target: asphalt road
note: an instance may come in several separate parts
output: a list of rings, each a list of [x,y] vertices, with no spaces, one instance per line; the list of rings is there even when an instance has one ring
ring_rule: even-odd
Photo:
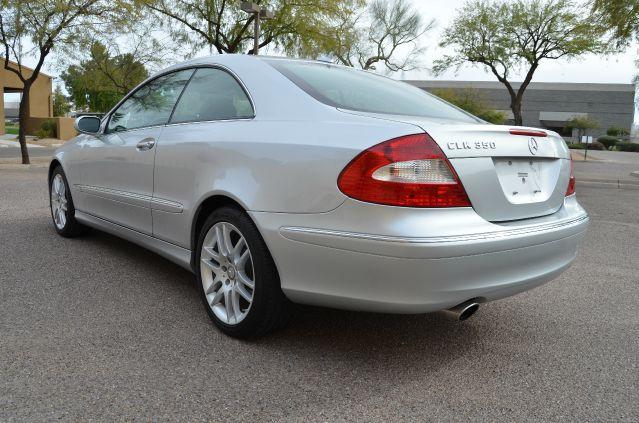
[[[579,197],[592,216],[592,224],[576,263],[556,281],[521,295],[482,306],[476,316],[461,324],[448,321],[437,314],[414,316],[389,316],[300,307],[288,329],[256,342],[242,342],[225,337],[213,328],[201,305],[190,274],[140,247],[98,232],[76,240],[63,239],[53,232],[47,207],[44,169],[0,171],[0,421],[83,420],[338,421],[497,421],[530,420],[639,421],[639,191],[577,186]]]
[[[16,147],[12,147],[0,146],[0,158],[21,158],[21,152],[20,148]],[[52,156],[55,149],[53,148],[44,148],[28,148],[28,150],[30,157],[48,157]]]
[[[639,182],[629,174],[639,170],[639,153],[630,152],[592,151],[588,151],[588,161],[575,161],[575,175],[577,179],[588,180],[598,179],[599,180],[613,181],[620,180]],[[583,155],[583,150],[571,150],[575,156]]]

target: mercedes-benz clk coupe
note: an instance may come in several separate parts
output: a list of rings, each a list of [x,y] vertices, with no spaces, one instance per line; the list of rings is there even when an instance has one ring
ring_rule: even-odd
[[[88,226],[106,231],[146,247],[193,272],[206,309],[215,325],[228,335],[242,338],[260,336],[285,324],[292,303],[387,313],[422,313],[445,310],[460,321],[474,313],[479,304],[511,296],[554,279],[572,263],[589,218],[574,196],[575,184],[569,150],[559,134],[545,130],[489,124],[413,86],[378,75],[321,62],[240,55],[219,55],[188,61],[169,68],[143,82],[101,119],[85,115],[75,123],[80,134],[57,150],[49,168],[50,206],[55,229],[61,236],[76,236]]]

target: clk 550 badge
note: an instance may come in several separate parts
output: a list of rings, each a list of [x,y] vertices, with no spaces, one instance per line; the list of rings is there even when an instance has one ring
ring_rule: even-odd
[[[496,142],[487,142],[485,141],[481,142],[479,141],[475,142],[461,141],[459,142],[448,142],[446,147],[450,150],[470,150],[474,149],[478,150],[489,149],[496,149]]]

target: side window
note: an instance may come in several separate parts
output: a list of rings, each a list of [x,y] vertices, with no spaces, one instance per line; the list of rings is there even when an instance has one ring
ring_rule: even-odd
[[[166,124],[178,97],[193,72],[192,68],[165,75],[151,81],[136,91],[115,110],[110,119],[107,128],[107,132],[115,132],[149,126]]]
[[[217,120],[245,118],[252,118],[254,113],[250,100],[235,78],[225,71],[213,68],[199,68],[184,91],[178,103],[171,119],[171,123]]]

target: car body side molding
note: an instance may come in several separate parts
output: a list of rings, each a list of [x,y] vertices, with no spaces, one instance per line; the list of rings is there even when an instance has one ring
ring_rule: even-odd
[[[153,197],[146,195],[117,190],[101,187],[75,184],[75,187],[85,193],[135,206],[151,208],[151,209],[170,213],[183,213],[183,205],[180,203],[160,198]]]

